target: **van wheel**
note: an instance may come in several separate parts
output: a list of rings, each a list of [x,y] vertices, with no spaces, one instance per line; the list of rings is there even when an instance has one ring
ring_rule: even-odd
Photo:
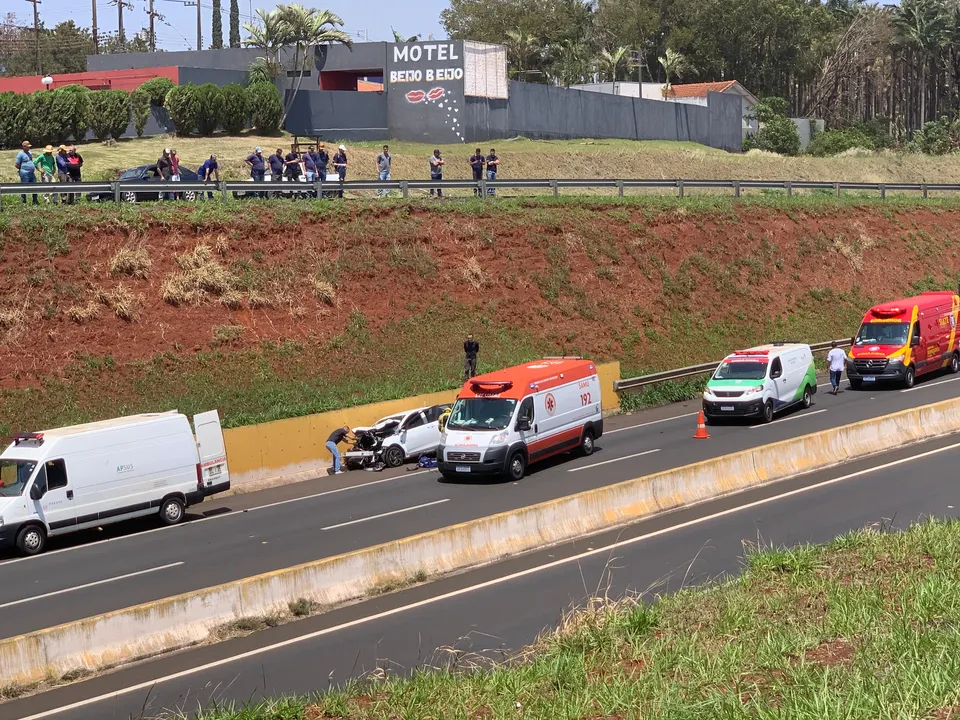
[[[802,401],[802,408],[806,409],[812,406],[812,395],[811,390],[809,385],[807,385],[804,390]]]
[[[905,371],[903,382],[903,386],[906,388],[912,388],[915,383],[915,371],[912,366],[908,366]]]
[[[852,390],[860,390],[862,387],[862,380],[858,379],[849,379],[849,383]]]
[[[526,466],[526,460],[522,451],[516,451],[511,457],[509,461],[507,473],[510,480],[513,481],[519,481],[524,477]]]
[[[951,358],[951,362],[949,367],[950,373],[955,374],[960,370],[960,355],[954,353]]]
[[[595,448],[594,443],[594,438],[592,430],[586,429],[583,433],[580,446],[581,455],[588,456],[593,454]]]
[[[31,556],[36,555],[42,552],[45,546],[46,538],[46,533],[43,527],[34,525],[30,525],[22,529],[17,536],[16,545],[21,554],[27,556]]]
[[[762,419],[764,423],[769,423],[773,421],[774,415],[774,407],[772,401],[768,400],[763,407]]]
[[[177,498],[168,498],[162,504],[160,508],[160,513],[161,521],[166,525],[175,525],[179,523],[183,520],[185,514],[185,510],[183,502]]]
[[[383,460],[387,467],[394,468],[401,466],[405,459],[405,455],[403,449],[396,445],[392,445],[383,452]]]

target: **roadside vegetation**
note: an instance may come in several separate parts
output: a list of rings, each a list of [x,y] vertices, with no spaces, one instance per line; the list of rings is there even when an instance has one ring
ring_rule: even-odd
[[[960,273],[960,201],[949,199],[834,197],[767,193],[736,200],[727,197],[525,200],[370,203],[247,203],[36,209],[0,214],[0,269],[6,281],[0,304],[0,435],[136,412],[176,408],[189,413],[218,407],[231,427],[458,387],[462,338],[471,331],[481,339],[481,372],[550,354],[579,354],[601,361],[620,360],[624,377],[716,360],[734,349],[776,339],[816,342],[850,336],[870,303],[925,289],[955,287]],[[697,395],[701,378],[623,397],[626,410]]]
[[[652,591],[624,599],[599,598],[568,615],[533,644],[505,662],[492,660],[500,651],[466,656],[445,653],[439,667],[419,670],[410,677],[371,678],[311,697],[285,697],[248,705],[219,707],[189,715],[197,720],[282,720],[430,718],[627,719],[652,718],[764,718],[872,720],[876,718],[955,718],[960,712],[960,522],[926,521],[900,533],[876,526],[845,535],[824,546],[746,549],[741,575],[661,597]]]

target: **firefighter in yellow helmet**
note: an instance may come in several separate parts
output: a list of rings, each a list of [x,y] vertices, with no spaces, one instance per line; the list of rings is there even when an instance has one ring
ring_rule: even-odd
[[[447,423],[451,414],[451,408],[447,407],[441,414],[438,419],[438,424],[440,432],[443,433],[445,429]]]

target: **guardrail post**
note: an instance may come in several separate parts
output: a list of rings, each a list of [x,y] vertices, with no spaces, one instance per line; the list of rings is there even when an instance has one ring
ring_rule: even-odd
[[[921,186],[922,198],[924,199],[928,199],[928,189],[926,184],[922,184]]]
[[[220,187],[221,195],[222,202],[227,202],[228,198],[228,193],[225,179],[219,183]]]
[[[618,197],[622,199],[624,196],[624,184],[622,180],[617,180],[616,184],[618,189]]]
[[[841,195],[840,182],[835,182],[834,185],[835,193],[837,197],[840,197]]]
[[[402,198],[407,199],[408,197],[408,181],[400,181],[401,189]]]
[[[741,190],[740,183],[738,180],[734,180],[734,193],[736,198],[740,198],[741,196]]]
[[[111,183],[113,190],[115,203],[119,204],[121,200],[121,196],[120,187],[118,182]]]
[[[678,199],[684,199],[684,181],[681,179],[677,179]]]
[[[880,199],[883,200],[886,198],[886,187],[884,183],[880,183],[879,185],[880,195]]]
[[[483,199],[487,199],[487,193],[486,180],[482,178],[479,182],[480,194]]]
[[[558,183],[556,179],[550,181],[550,185],[553,191],[553,194],[554,198],[558,198]]]
[[[793,191],[792,182],[788,181],[786,183],[785,181],[785,186],[787,194],[788,197],[792,197]]]

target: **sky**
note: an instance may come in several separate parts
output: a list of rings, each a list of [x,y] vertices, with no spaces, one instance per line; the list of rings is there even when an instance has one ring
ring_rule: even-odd
[[[339,15],[344,21],[343,29],[350,33],[355,41],[393,41],[391,26],[405,36],[420,34],[425,38],[431,33],[438,39],[446,36],[439,22],[439,12],[448,6],[448,0],[318,0],[314,2],[299,0],[301,5],[329,10]],[[181,0],[154,0],[155,11],[164,15],[164,21],[156,21],[157,47],[168,50],[196,49],[196,6],[185,6]],[[92,0],[42,0],[38,8],[41,20],[47,28],[69,19],[82,26],[91,26]],[[124,11],[124,27],[127,35],[148,25],[148,0],[125,0],[134,7]],[[98,20],[101,33],[116,33],[118,20],[117,7],[104,0],[96,0]],[[273,9],[277,1],[239,0],[241,37],[247,36],[241,27],[258,8]],[[211,36],[212,0],[200,0],[204,49],[209,47]],[[18,25],[33,25],[32,5],[21,1],[15,9]],[[224,45],[229,41],[229,0],[222,0],[222,18]]]

